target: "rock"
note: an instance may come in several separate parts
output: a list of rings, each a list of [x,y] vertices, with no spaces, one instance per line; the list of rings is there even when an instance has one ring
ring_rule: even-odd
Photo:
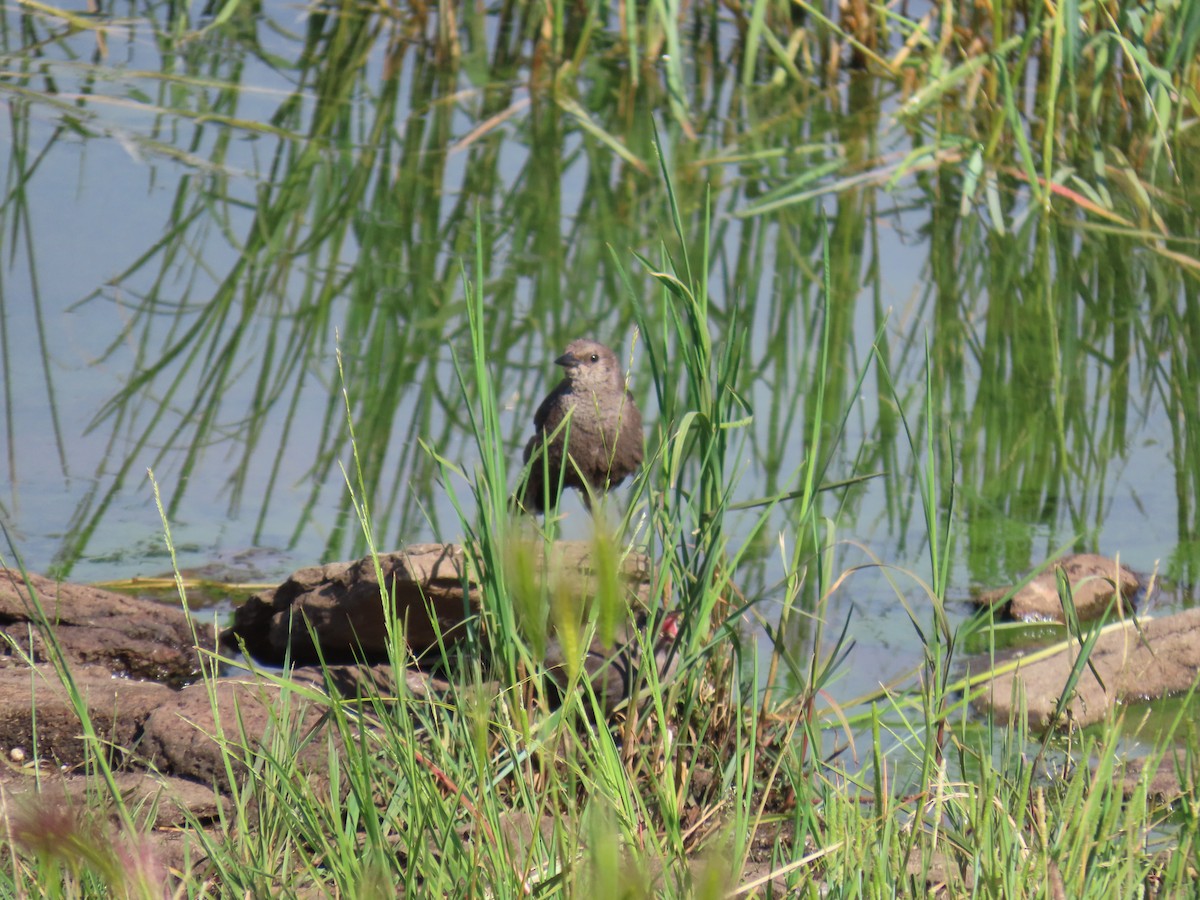
[[[1164,753],[1148,779],[1145,774],[1149,759],[1137,759],[1129,761],[1121,774],[1122,797],[1127,801],[1138,795],[1143,783],[1146,798],[1154,803],[1167,804],[1174,802],[1185,796],[1190,797],[1195,796],[1195,780],[1186,759],[1187,753],[1182,748]],[[1188,778],[1188,785],[1181,784],[1179,773],[1184,773]]]
[[[1080,621],[1091,621],[1103,615],[1114,598],[1114,586],[1120,584],[1121,601],[1129,601],[1141,587],[1138,577],[1126,567],[1118,565],[1115,560],[1094,554],[1075,554],[1058,560],[1013,593],[1013,586],[982,592],[973,599],[980,606],[996,605],[1012,595],[1005,608],[1007,617],[1020,621],[1064,621],[1062,603],[1058,595],[1057,570],[1062,570],[1071,586],[1072,596]],[[1129,608],[1119,600],[1114,606],[1119,616]]]
[[[154,709],[146,720],[138,751],[140,756],[159,771],[227,789],[230,780],[222,748],[227,742],[232,745],[233,775],[245,775],[246,765],[239,748],[269,746],[273,735],[283,731],[305,735],[315,730],[322,720],[325,710],[291,689],[286,704],[282,696],[284,689],[270,682],[229,678],[216,681],[214,688],[216,712],[206,684],[200,683],[188,686]],[[290,762],[319,771],[328,768],[323,740],[312,740]]]
[[[192,781],[144,772],[127,771],[114,773],[114,781],[127,808],[135,810],[152,809],[155,815],[148,824],[154,828],[177,828],[187,825],[189,814],[200,821],[215,819],[228,802],[211,788]],[[56,775],[42,770],[35,772],[32,767],[26,770],[0,770],[0,809],[10,802],[22,803],[25,799],[42,805],[66,803],[78,807],[96,800],[97,784],[95,775]]]
[[[962,861],[961,854],[939,848],[929,851],[922,847],[915,847],[910,851],[906,864],[906,873],[914,883],[923,883],[927,896],[963,897],[971,894],[975,884],[974,870],[968,858]]]
[[[498,819],[499,831],[498,835],[490,835],[474,831],[475,835],[481,837],[488,836],[500,840],[506,848],[508,859],[524,859],[529,848],[535,846],[539,837],[545,846],[553,846],[556,831],[562,827],[557,817],[547,814],[542,815],[535,821],[529,813],[519,808],[509,808],[500,813]],[[469,836],[470,832],[463,836]]]
[[[189,624],[182,608],[84,585],[57,582],[36,574],[28,574],[28,585],[19,571],[0,568],[0,626],[21,653],[28,654],[35,663],[48,662],[47,648],[37,626],[39,618],[33,598],[37,597],[68,663],[103,666],[111,672],[136,678],[147,678],[179,684],[197,677],[200,663]],[[8,642],[0,641],[0,654],[21,658]]]
[[[389,662],[388,638],[379,582],[371,557],[354,562],[335,563],[298,570],[277,588],[257,594],[235,611],[232,625],[221,637],[221,643],[234,647],[244,644],[246,652],[261,664],[281,665],[288,656],[296,666],[318,663],[317,643],[327,664]],[[409,651],[418,657],[438,647],[437,632],[448,645],[464,635],[463,621],[479,612],[479,583],[461,546],[453,544],[416,544],[403,551],[379,555],[379,565],[399,621],[404,622]],[[587,576],[592,542],[581,541],[554,543],[547,566]],[[622,576],[632,584],[645,604],[650,579],[648,559],[632,553],[623,560]],[[587,591],[583,580],[577,590]]]
[[[0,620],[27,655],[39,660],[47,655],[49,628],[66,656],[70,679],[111,762],[132,768],[150,766],[162,773],[225,789],[246,771],[257,748],[271,752],[275,736],[285,737],[289,763],[311,777],[328,777],[329,732],[322,729],[331,708],[322,696],[328,688],[351,700],[363,695],[436,697],[453,689],[444,678],[412,667],[396,672],[388,665],[331,665],[325,673],[313,666],[293,669],[290,681],[255,675],[191,684],[178,691],[166,684],[127,677],[128,673],[150,673],[175,679],[198,668],[198,655],[183,611],[120,594],[31,576],[34,593],[10,571],[0,595]],[[286,623],[287,615],[317,623],[320,645],[332,655],[387,657],[379,587],[372,562],[368,561],[302,570],[278,591],[269,593],[240,620],[241,633],[282,656],[297,627]],[[78,766],[90,759],[78,714],[56,668],[47,664],[26,665],[20,653],[0,658],[0,749],[14,766]],[[384,575],[411,624],[429,596],[439,617],[442,606],[455,608],[442,625],[451,633],[479,592],[467,578],[463,551],[451,545],[428,545],[381,558]],[[590,544],[554,546],[549,564],[564,569],[555,590],[574,590],[573,579],[584,579]],[[616,659],[595,670],[601,678],[628,693],[640,649],[629,642],[615,650]],[[643,592],[648,581],[644,558],[633,556],[623,562],[627,572],[641,573]],[[45,621],[37,614],[32,596],[42,599]],[[482,690],[494,693],[496,685],[484,684]],[[92,658],[108,665],[84,665]]]
[[[1104,720],[1115,704],[1145,701],[1190,690],[1200,672],[1200,609],[1193,609],[1162,619],[1142,619],[1113,626],[1098,639],[1061,721],[1053,722],[1055,708],[1078,656],[1078,642],[1049,658],[1030,663],[995,678],[978,703],[1002,722],[1011,721],[1019,707],[1013,700],[1024,694],[1030,726],[1041,730],[1052,725],[1082,727]]]
[[[329,704],[323,699],[325,680],[319,668],[307,667],[294,670],[286,685],[253,676],[221,678],[214,683],[211,695],[207,684],[198,683],[177,691],[153,710],[146,720],[137,750],[140,759],[162,772],[228,788],[229,776],[221,746],[227,742],[233,744],[234,776],[244,775],[247,769],[239,747],[271,749],[273,738],[283,732],[289,741],[296,735],[312,736],[289,761],[308,773],[329,773],[324,726]],[[397,696],[394,673],[389,666],[330,666],[330,682],[350,700],[369,689],[381,696]],[[421,697],[444,693],[450,688],[447,681],[416,670],[405,670],[405,683],[410,694]]]
[[[51,666],[15,667],[0,669],[0,750],[8,760],[21,756],[67,766],[81,765],[86,759],[85,745],[78,716],[57,673]],[[142,724],[154,711],[176,693],[166,685],[117,677],[101,667],[80,667],[72,668],[72,680],[84,700],[97,734],[115,762],[121,759],[120,749],[132,746]]]
[[[59,775],[31,768],[24,770],[0,770],[0,810],[6,835],[18,830],[27,834],[32,842],[51,841],[59,848],[70,848],[70,834],[88,842],[95,849],[97,845],[143,872],[151,870],[167,897],[178,882],[170,878],[171,870],[183,880],[202,854],[197,851],[203,845],[188,825],[218,821],[219,812],[228,802],[211,788],[189,781],[141,772],[116,772],[113,777],[127,810],[132,811],[137,827],[148,830],[130,833],[123,829],[112,803],[94,774]],[[147,822],[146,811],[153,811],[153,817]]]
[[[388,661],[388,640],[379,580],[371,557],[353,562],[340,562],[298,570],[277,588],[257,594],[235,611],[232,627],[221,636],[221,642],[233,646],[243,641],[247,653],[262,664],[282,665],[290,645],[292,663],[299,665],[318,663],[319,657],[309,629],[315,633],[326,663],[379,662]],[[433,621],[452,643],[463,620],[478,608],[477,581],[468,575],[468,563],[461,547],[450,544],[418,544],[406,551],[379,555],[380,570],[401,622],[407,622],[407,640],[414,649],[426,649],[437,644]]]
[[[370,666],[352,665],[326,666],[330,684],[339,695],[347,699],[353,699],[364,695],[397,696],[398,686],[393,667],[387,664],[378,664]],[[444,678],[423,670],[408,668],[404,670],[405,687],[410,696],[422,698],[444,694],[451,689],[450,682]],[[293,670],[292,680],[296,682],[306,682],[318,690],[325,690],[325,679],[319,667],[311,666]]]

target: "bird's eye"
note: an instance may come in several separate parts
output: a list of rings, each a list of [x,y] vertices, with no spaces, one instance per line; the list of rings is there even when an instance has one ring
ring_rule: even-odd
[[[598,355],[594,353],[592,353],[590,359],[593,362],[598,362]]]

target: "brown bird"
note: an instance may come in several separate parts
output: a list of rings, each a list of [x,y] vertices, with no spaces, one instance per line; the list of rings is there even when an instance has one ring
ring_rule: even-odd
[[[643,429],[641,415],[625,385],[619,362],[611,350],[595,341],[582,339],[573,341],[554,363],[563,367],[566,375],[540,405],[534,417],[535,433],[524,449],[524,463],[532,462],[527,480],[514,499],[525,511],[536,514],[557,503],[560,484],[580,490],[590,510],[592,493],[603,493],[635,472],[643,460]]]

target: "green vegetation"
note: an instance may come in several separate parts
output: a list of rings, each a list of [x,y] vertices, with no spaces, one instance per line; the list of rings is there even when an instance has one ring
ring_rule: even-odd
[[[52,820],[10,810],[0,893],[16,896],[289,896],[314,890],[341,897],[469,895],[865,896],[1110,897],[1188,894],[1197,871],[1195,798],[1159,805],[1147,784],[1160,758],[1191,777],[1196,743],[1190,697],[1155,727],[1145,773],[1125,794],[1120,717],[1082,735],[1039,735],[972,715],[959,669],[968,635],[951,608],[971,580],[992,585],[1063,543],[1089,549],[1112,509],[1111,489],[1140,421],[1161,404],[1176,540],[1163,571],[1191,585],[1200,565],[1200,307],[1193,165],[1200,3],[941,4],[922,15],[868,3],[536,4],[311,7],[304,18],[231,0],[201,20],[177,4],[84,14],[26,0],[3,14],[1,90],[13,123],[0,222],[9,252],[39,271],[32,190],[42,158],[64,142],[110,136],[176,178],[160,233],[82,302],[120,308],[124,330],[100,358],[128,375],[92,423],[109,452],[72,515],[57,563],[70,572],[134,474],[167,467],[164,523],[188,511],[206,449],[224,443],[229,514],[254,508],[253,541],[271,531],[282,485],[302,481],[309,493],[284,540],[330,559],[397,545],[423,530],[469,543],[483,577],[484,612],[469,640],[443,652],[458,678],[448,698],[376,694],[343,703],[288,684],[267,746],[226,745],[227,773],[251,771],[201,842],[189,871],[164,875],[137,836],[151,811],[126,807],[77,696],[106,817]],[[594,539],[600,559],[637,547],[660,563],[654,593],[684,612],[679,677],[646,689],[613,729],[600,725],[586,689],[552,709],[540,660],[547,629],[606,629],[620,586],[603,583],[593,607],[571,608],[532,575],[540,538],[513,528],[505,504],[541,378],[543,351],[585,331],[627,336],[636,393],[655,402],[645,470]],[[843,695],[860,626],[843,589],[877,559],[848,546],[878,484],[878,514],[912,556],[879,564],[899,625],[919,642],[911,670],[853,701]],[[888,230],[926,234],[913,294],[895,297],[881,245]],[[323,731],[299,727],[308,704],[327,712]],[[48,363],[40,383],[53,411],[58,376]],[[126,41],[139,66],[107,65]],[[343,351],[341,384],[333,376],[333,328]],[[54,417],[54,445],[66,471],[67,441]],[[47,302],[32,278],[36,332]],[[397,667],[405,663],[400,623],[392,622]],[[18,406],[6,368],[4,408]],[[0,317],[0,357],[13,342]]]
[[[659,272],[658,314],[676,323],[691,352],[662,347],[683,362],[684,379],[655,382],[664,396],[680,383],[680,418],[664,424],[667,440],[634,492],[636,530],[665,563],[654,592],[671,597],[687,621],[679,677],[662,683],[649,669],[641,698],[612,729],[598,724],[586,685],[553,712],[532,633],[582,620],[588,637],[604,614],[604,587],[590,613],[555,616],[552,584],[537,584],[506,549],[521,537],[506,514],[508,477],[502,453],[485,454],[477,473],[456,472],[442,459],[447,486],[468,485],[483,515],[463,522],[483,575],[483,629],[497,651],[486,665],[466,642],[442,653],[461,679],[444,699],[368,691],[353,701],[336,701],[273,676],[284,688],[273,737],[263,746],[232,741],[224,747],[227,777],[238,786],[214,829],[196,821],[196,871],[169,874],[136,835],[147,810],[127,809],[111,779],[102,742],[86,727],[105,806],[121,811],[116,824],[20,810],[8,820],[13,843],[2,885],[14,896],[164,896],[263,896],[316,891],[336,896],[452,895],[615,896],[890,896],[896,893],[997,896],[1136,896],[1152,889],[1182,890],[1194,880],[1195,819],[1187,803],[1173,811],[1153,804],[1143,779],[1123,798],[1114,721],[1092,735],[1060,742],[971,717],[948,673],[959,640],[943,610],[946,522],[937,511],[936,465],[929,467],[923,499],[931,540],[927,602],[908,608],[926,651],[921,673],[903,690],[844,708],[821,700],[850,652],[849,633],[826,637],[836,583],[816,503],[816,462],[802,480],[810,487],[798,497],[773,498],[757,513],[763,523],[774,503],[787,503],[794,517],[787,598],[775,637],[801,616],[813,624],[802,648],[778,639],[769,670],[787,676],[762,693],[755,640],[738,630],[735,574],[742,549],[721,531],[729,492],[722,474],[731,441],[747,423],[732,382],[737,345],[712,358],[702,285],[686,278],[687,263]],[[477,353],[458,368],[462,387],[473,381],[481,403],[469,412],[481,449],[499,446],[493,388],[481,340],[481,296],[467,286]],[[325,728],[314,732],[303,724],[309,703],[324,709]],[[405,666],[401,624],[392,620],[396,667]],[[1166,748],[1185,719],[1182,711],[1158,738]],[[817,421],[810,459],[820,459],[824,423]],[[820,599],[803,607],[805,583]],[[361,460],[351,475],[362,489]],[[367,535],[371,513],[359,504]]]
[[[1109,485],[1149,404],[1164,403],[1176,483],[1156,502],[1178,503],[1178,541],[1164,575],[1192,583],[1200,523],[1194,312],[1197,235],[1191,172],[1197,5],[1067,4],[1061,17],[1040,6],[945,4],[918,21],[868,5],[851,29],[834,7],[761,2],[750,7],[626,5],[626,20],[601,5],[517,6],[489,17],[475,7],[323,8],[296,34],[291,17],[231,2],[198,21],[182,6],[84,16],[29,2],[10,9],[0,46],[14,127],[0,226],[34,273],[54,254],[39,242],[32,202],[41,165],[66,142],[115,136],[171,200],[140,212],[151,236],[77,302],[113,308],[125,326],[98,357],[123,376],[90,432],[110,450],[93,463],[98,487],[77,499],[57,561],[67,575],[148,465],[164,475],[170,514],[181,513],[198,478],[222,485],[228,516],[252,515],[254,541],[281,538],[310,558],[346,558],[366,550],[336,468],[349,443],[339,396],[330,388],[334,328],[340,333],[366,483],[384,546],[453,528],[446,505],[432,503],[438,467],[419,442],[462,460],[471,447],[461,414],[447,406],[448,353],[468,343],[459,265],[482,252],[488,360],[515,413],[503,422],[505,444],[515,446],[531,415],[546,352],[584,331],[626,337],[655,286],[646,269],[622,274],[632,251],[651,256],[674,236],[653,146],[657,121],[692,260],[708,245],[709,318],[719,336],[736,317],[749,341],[741,387],[757,413],[749,451],[767,493],[787,491],[810,421],[820,316],[818,208],[829,212],[832,277],[824,419],[851,410],[854,438],[831,471],[889,470],[884,510],[893,534],[911,528],[915,477],[886,384],[874,384],[881,406],[854,407],[849,392],[862,363],[855,325],[890,335],[879,347],[904,403],[921,381],[928,338],[938,410],[959,425],[940,484],[959,486],[968,578],[989,585],[1040,562],[1050,547],[1088,541],[1110,512]],[[63,376],[48,364],[27,395],[46,399],[64,472],[70,445],[57,415]],[[10,296],[26,290],[40,313],[37,337],[51,357],[50,296],[13,278]],[[926,235],[929,250],[897,273],[896,236]],[[308,494],[296,513],[280,505],[299,468]],[[213,471],[204,451],[219,440],[227,463]],[[777,580],[773,572],[741,577],[750,590]],[[5,409],[17,407],[12,378],[4,378]],[[136,68],[120,64],[119,41],[136,54]],[[639,393],[651,382],[644,368],[632,381]],[[662,339],[643,321],[646,348]]]

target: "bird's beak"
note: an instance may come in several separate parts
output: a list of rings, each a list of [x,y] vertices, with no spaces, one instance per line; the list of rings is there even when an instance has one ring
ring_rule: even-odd
[[[570,368],[579,365],[580,361],[577,357],[570,353],[566,353],[555,359],[555,364],[564,368]]]

